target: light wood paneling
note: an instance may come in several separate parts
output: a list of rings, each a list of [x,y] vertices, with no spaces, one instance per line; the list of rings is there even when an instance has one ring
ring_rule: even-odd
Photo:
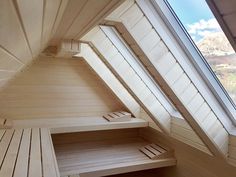
[[[148,127],[148,121],[138,118],[133,118],[129,121],[119,122],[110,122],[105,119],[106,118],[100,117],[82,117],[70,118],[66,117],[68,118],[64,118],[42,119],[35,119],[13,120],[12,123],[14,128],[49,128],[51,133],[51,134],[79,132],[91,131],[110,130],[120,129],[131,128]]]
[[[104,131],[96,132],[86,132],[82,134],[78,133],[72,134],[62,134],[58,136],[53,135],[53,140],[55,147],[55,151],[57,156],[59,169],[62,176],[69,175],[78,174],[82,176],[106,176],[114,174],[126,173],[134,171],[138,171],[146,169],[159,168],[166,166],[171,166],[175,165],[176,161],[173,157],[173,155],[159,159],[150,159],[144,154],[140,152],[139,148],[151,143],[146,141],[139,137],[137,129],[123,129],[121,130]]]
[[[229,160],[235,167],[236,165],[236,136],[234,135],[230,135],[229,140]]]
[[[60,4],[62,0],[46,0],[44,6],[44,16],[42,32],[42,48],[43,48],[48,45],[47,44],[50,38],[52,31],[53,27],[55,23],[58,12],[58,11],[60,8]]]
[[[162,130],[169,134],[170,130],[170,115],[166,108],[164,107],[162,102],[150,90],[140,76],[136,73],[140,72],[135,70],[126,60],[122,54],[121,51],[116,54],[117,49],[113,43],[109,40],[105,34],[101,29],[99,31],[96,26],[92,31],[85,35],[82,39],[86,41],[91,42],[98,52],[102,57],[107,65],[117,76],[135,98],[138,103],[143,106],[143,107],[149,114]]]
[[[94,70],[99,76],[107,85],[117,96],[123,103],[132,113],[134,116],[139,117],[140,117],[140,107],[138,103],[135,100],[129,93],[125,88],[113,74],[99,58],[96,54],[88,44],[81,44],[81,54],[79,55],[83,56],[86,61]],[[119,52],[116,49],[117,53]]]
[[[62,16],[67,0],[36,0],[30,1],[22,0],[18,0],[12,1],[4,0],[0,2],[0,66],[0,70],[4,70],[0,74],[0,79],[4,79],[5,81],[1,81],[0,86],[4,86],[18,71],[28,65],[33,59],[37,57],[41,50],[46,47],[46,42],[50,39]],[[9,70],[11,73],[10,75]]]
[[[177,166],[171,169],[164,169],[159,175],[159,172],[157,176],[170,177],[190,177],[188,176],[197,177],[234,177],[236,172],[236,168],[233,166],[227,163],[227,161],[220,158],[215,157],[198,150],[177,140],[173,138],[170,138],[163,134],[159,132],[150,129],[145,128],[140,130],[140,135],[149,141],[156,143],[160,142],[163,144],[169,145],[169,147],[173,147],[175,151],[175,156],[177,159]]]
[[[137,44],[142,52],[135,54],[139,55],[143,52],[146,57],[147,63],[151,62],[151,65],[146,65],[147,68],[162,88],[163,91],[169,98],[174,104],[178,110],[193,128],[198,135],[214,154],[220,155],[224,154],[226,156],[228,152],[227,144],[228,142],[228,134],[225,128],[221,124],[218,116],[214,126],[211,127],[211,133],[201,124],[205,117],[209,119],[215,120],[214,117],[207,116],[211,111],[216,117],[216,115],[212,108],[192,80],[191,76],[187,75],[179,60],[182,58],[176,58],[176,57],[166,44],[168,34],[158,33],[158,30],[153,27],[155,30],[154,34],[150,26],[154,26],[150,22],[146,15],[141,10],[135,1],[128,9],[123,6],[123,8],[127,10],[121,13],[117,13],[115,18],[113,13],[111,18],[116,21],[121,22],[125,26],[126,30],[132,37],[134,41],[134,44]],[[151,50],[145,47],[147,41],[143,39],[150,33],[159,41]],[[175,83],[182,82],[184,77],[185,82],[189,83],[189,87],[184,84],[185,89],[182,88],[182,85]],[[182,93],[176,90],[176,85],[182,89]],[[142,25],[144,29],[146,30],[140,30]],[[220,135],[216,134],[218,131]],[[159,40],[160,37],[163,40]],[[136,26],[141,26],[137,28]],[[175,88],[172,86],[175,85]]]
[[[5,133],[0,141],[1,152],[0,153],[0,159],[1,165],[0,172],[0,176],[9,177],[42,177],[40,176],[49,177],[59,177],[59,173],[57,164],[55,160],[55,156],[49,131],[48,129],[43,129],[35,128],[33,129],[9,129],[5,131]],[[0,134],[2,134],[3,130],[0,130]],[[8,148],[6,152],[6,147]]]
[[[20,17],[23,24],[24,29],[27,35],[27,39],[30,45],[31,50],[33,55],[33,57],[35,57],[39,54],[40,50],[41,40],[41,36],[43,17],[43,7],[44,5],[43,0],[34,0],[30,1],[24,0],[17,0],[16,3],[17,3],[17,7],[19,11]],[[33,25],[32,26],[32,21],[35,24]]]
[[[200,150],[209,154],[211,154],[207,147],[206,146],[202,141],[196,134],[194,131],[188,124],[184,119],[176,118],[173,117],[171,120],[171,136],[174,138],[178,139],[178,140],[183,142]]]
[[[83,116],[101,116],[108,112],[117,111],[126,109],[108,88],[103,83],[91,69],[82,58],[71,59],[39,58],[23,72],[18,75],[0,94],[0,101],[1,113],[12,119],[44,118],[76,117]]]
[[[55,34],[50,42],[50,45],[58,45],[61,40],[64,39],[73,39],[77,40],[88,31],[93,27],[103,20],[107,14],[113,10],[120,4],[124,1],[122,0],[98,0],[100,1],[94,0],[82,0],[78,1],[74,0],[69,0],[61,21]]]

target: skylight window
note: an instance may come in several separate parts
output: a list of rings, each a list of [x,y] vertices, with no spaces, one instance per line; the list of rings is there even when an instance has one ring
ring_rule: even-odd
[[[195,1],[184,0],[179,3],[179,1],[173,0],[166,0],[166,3],[170,5],[173,10],[185,29],[209,65],[211,70],[213,71],[212,73],[216,75],[218,79],[223,86],[235,104],[236,102],[236,54],[218,23],[207,4],[205,0],[201,0]]]

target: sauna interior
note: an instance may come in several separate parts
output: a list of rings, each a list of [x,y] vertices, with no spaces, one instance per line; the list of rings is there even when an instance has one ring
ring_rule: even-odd
[[[0,0],[0,177],[99,177],[103,176],[130,177],[236,177],[236,111],[233,99],[227,91],[223,81],[215,75],[202,52],[197,47],[190,35],[199,28],[198,35],[210,36],[208,22],[214,22],[221,30],[225,40],[218,40],[219,34],[207,42],[211,44],[205,51],[211,54],[224,48],[223,53],[230,47],[233,58],[236,48],[236,0],[207,0],[182,2],[175,0]],[[204,13],[206,7],[214,21],[201,21],[187,26],[193,30],[186,33],[188,28],[184,28],[179,14],[188,12],[187,18],[194,18]],[[236,75],[236,61],[233,66],[222,63],[216,67],[218,73],[230,68],[231,79]],[[192,8],[186,10],[187,4],[194,6],[205,4],[195,15]],[[181,7],[176,12],[172,3]],[[203,31],[201,24],[207,26],[208,31]],[[202,38],[200,48],[206,45]],[[217,46],[213,41],[220,41]],[[236,80],[229,83],[236,85]],[[227,61],[223,59],[216,62]]]

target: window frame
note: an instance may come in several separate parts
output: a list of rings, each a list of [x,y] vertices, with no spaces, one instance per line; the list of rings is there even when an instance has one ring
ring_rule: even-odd
[[[227,115],[230,119],[234,126],[236,126],[236,107],[233,101],[214,73],[205,59],[190,37],[188,33],[186,32],[181,23],[175,15],[168,3],[167,0],[158,0],[158,4],[155,0],[150,0],[150,3],[154,8],[159,15],[161,15],[162,20],[165,21],[167,27],[170,31],[182,49],[190,60],[194,67],[197,71],[208,87],[212,92],[214,96]],[[230,126],[226,126],[228,131],[232,128]],[[224,119],[223,116],[221,120]],[[224,120],[221,122],[225,122]]]

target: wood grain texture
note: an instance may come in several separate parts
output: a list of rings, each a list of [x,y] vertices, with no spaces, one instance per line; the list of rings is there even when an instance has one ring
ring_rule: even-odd
[[[82,132],[89,131],[110,130],[129,128],[132,128],[147,127],[149,122],[139,118],[133,118],[129,121],[123,122],[110,122],[105,119],[106,118],[100,117],[80,117],[70,118],[66,117],[68,118],[64,118],[42,119],[37,119],[13,120],[14,129],[15,128],[40,128],[38,127],[44,128],[48,128],[50,129],[50,133],[55,134],[61,133]]]
[[[175,159],[170,157],[171,158],[165,158],[161,160],[151,160],[145,155],[139,151],[139,148],[149,143],[141,138],[137,137],[137,134],[133,137],[124,136],[126,131],[131,132],[136,130],[118,130],[113,133],[121,132],[120,133],[121,138],[116,137],[115,134],[111,135],[109,131],[104,133],[94,132],[92,136],[83,136],[84,141],[81,141],[78,134],[73,137],[75,135],[69,134],[64,134],[61,136],[56,135],[56,141],[61,143],[59,144],[55,143],[55,151],[57,156],[59,168],[60,172],[62,176],[69,175],[74,175],[78,174],[81,176],[105,176],[113,174],[125,173],[133,171],[137,171],[146,169],[157,168],[175,165]],[[101,137],[99,141],[98,140],[94,141],[93,136]],[[129,136],[133,136],[131,133]]]
[[[0,176],[7,177],[28,177],[32,176],[34,177],[38,176],[53,177],[59,177],[57,162],[55,160],[55,155],[50,135],[49,130],[45,128],[41,129],[40,128],[26,129],[21,129],[10,129],[6,130],[4,135],[0,130],[0,145],[1,149],[0,154],[0,165],[1,163],[0,172]]]
[[[145,110],[145,111],[149,113],[150,117],[152,117],[155,122],[164,132],[169,133],[170,131],[170,115],[166,108],[157,96],[147,87],[146,82],[148,82],[137,74],[139,71],[135,70],[126,60],[120,51],[116,53],[117,50],[115,45],[111,42],[102,30],[96,29],[99,27],[94,27],[96,28],[92,30],[81,39],[92,43],[92,44],[97,51],[98,55],[101,55],[100,58],[104,63],[111,71],[120,81],[124,86],[136,100]]]
[[[162,133],[152,129],[148,128],[140,129],[140,135],[147,140],[156,143],[160,143],[165,144],[174,149],[175,153],[175,157],[177,158],[178,162],[176,166],[177,167],[164,169],[160,171],[160,175],[157,171],[158,176],[169,177],[190,177],[188,176],[197,177],[223,177],[221,176],[228,177],[235,177],[236,168],[228,163],[227,161],[211,155],[207,154],[180,141],[173,138],[168,137]]]
[[[47,43],[52,36],[55,31],[62,16],[64,9],[63,7],[66,5],[66,0],[58,0],[56,5],[56,1],[48,0],[30,1],[30,2],[23,0],[18,0],[10,1],[4,0],[0,2],[0,22],[1,20],[0,29],[0,88],[3,88],[16,74],[30,63],[34,59],[38,56],[41,51],[45,48]]]
[[[126,110],[126,109],[115,96],[103,83],[85,62],[81,59],[66,59],[42,58],[38,58],[35,62],[11,82],[7,88],[0,93],[1,101],[0,99],[1,110],[0,112],[12,119],[45,118],[50,118],[92,116],[101,116],[106,113],[115,111]]]
[[[162,31],[162,33],[158,32],[160,30],[155,28],[155,27],[147,17],[147,14],[142,12],[139,5],[145,3],[137,1],[128,9],[124,12],[120,14],[116,14],[120,22],[122,22],[126,29],[130,34],[133,38],[135,42],[140,48],[143,52],[146,57],[146,60],[152,63],[147,68],[151,73],[157,82],[162,88],[163,91],[175,105],[177,109],[183,116],[198,135],[200,138],[213,153],[222,157],[227,156],[228,150],[227,146],[228,140],[228,133],[225,128],[221,124],[221,120],[218,116],[215,126],[211,127],[212,130],[208,134],[209,130],[202,126],[202,122],[205,118],[214,120],[214,117],[208,117],[206,116],[211,112],[216,115],[216,113],[212,110],[215,110],[204,97],[191,78],[191,76],[187,75],[187,80],[184,76],[187,74],[182,65],[181,58],[176,56],[172,50],[170,50],[170,46],[167,46],[167,40],[170,40],[167,33]],[[151,49],[144,47],[146,42],[144,39],[149,33],[153,33],[152,28],[148,26],[153,26],[157,33],[151,35],[162,39]],[[183,82],[183,76],[188,84],[190,83],[188,88],[181,93],[177,91],[176,93],[172,86],[180,81]],[[140,28],[135,26],[142,26],[146,28],[143,30],[139,30]],[[218,131],[221,131],[220,135],[216,135]],[[160,24],[160,22],[156,20],[156,23]],[[179,83],[178,86],[182,87]],[[144,8],[142,5],[142,11]],[[125,7],[122,8],[126,9]]]

